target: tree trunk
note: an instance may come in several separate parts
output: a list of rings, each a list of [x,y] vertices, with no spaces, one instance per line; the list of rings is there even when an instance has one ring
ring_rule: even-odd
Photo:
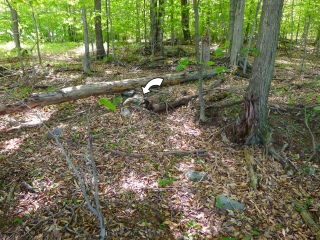
[[[157,39],[157,4],[157,0],[150,0],[150,45],[152,54],[153,56],[156,51]]]
[[[229,43],[228,55],[230,56],[231,49],[233,37],[234,28],[235,20],[236,4],[236,0],[230,0],[229,11],[229,25],[227,41],[229,41],[230,45]]]
[[[139,0],[136,0],[136,42],[139,43],[141,42],[140,24],[140,13],[139,15],[140,9],[140,5]]]
[[[6,0],[8,6],[9,6],[11,14],[13,25],[13,36],[15,44],[15,46],[18,52],[18,57],[20,62],[20,66],[23,73],[23,77],[25,75],[25,71],[24,66],[22,59],[21,48],[20,40],[19,27],[18,13],[17,12],[11,5],[8,0]]]
[[[89,48],[89,41],[88,28],[86,14],[86,9],[84,5],[82,8],[82,17],[84,33],[84,40],[85,50],[83,62],[83,69],[85,74],[89,74],[91,71],[90,63]]]
[[[235,21],[231,47],[230,58],[230,65],[233,66],[238,66],[239,59],[239,55],[242,47],[243,41],[243,36],[244,16],[245,0],[238,0],[236,6]]]
[[[109,57],[110,51],[110,41],[109,26],[108,11],[109,11],[108,8],[109,10],[108,4],[108,0],[105,1],[106,6],[105,11],[106,9],[106,36],[107,52],[107,57]]]
[[[23,111],[32,108],[39,106],[43,106],[65,102],[75,100],[92,96],[96,96],[106,94],[110,94],[124,91],[125,90],[139,88],[141,91],[141,87],[146,85],[150,80],[154,79],[154,77],[143,77],[145,78],[131,79],[125,79],[120,81],[106,82],[99,82],[91,84],[70,87],[64,88],[60,90],[50,92],[38,93],[32,94],[32,96],[28,98],[18,102],[14,104],[10,104],[6,105],[0,103],[0,115]],[[187,73],[169,74],[162,77],[164,80],[162,86],[169,85],[179,84],[185,82],[194,80],[198,80],[199,74],[198,72],[189,73],[185,72]],[[208,78],[216,75],[216,72],[213,70],[209,70],[202,73],[203,78]]]
[[[274,68],[274,64],[280,27],[283,5],[284,0],[264,0],[260,22],[257,45],[257,49],[261,52],[259,56],[255,57],[252,75],[250,79],[248,88],[244,97],[245,104],[244,105],[244,111],[242,119],[237,123],[237,132],[239,137],[243,138],[247,137],[246,144],[266,143],[270,136],[266,118],[268,97]]]
[[[94,0],[94,5],[95,15],[94,19],[95,25],[96,45],[96,55],[97,59],[103,59],[103,58],[106,54],[103,44],[102,28],[101,23],[101,0]]]
[[[195,29],[195,56],[197,61],[199,62],[200,60],[200,55],[199,44],[200,40],[199,31],[199,17],[198,4],[198,0],[193,0],[194,13],[195,19],[194,25]]]
[[[34,22],[36,35],[36,40],[37,50],[39,62],[40,66],[42,64],[41,53],[40,54],[39,38],[39,34],[38,27],[36,19],[34,12],[33,4],[32,6],[31,4],[32,13],[32,17]]]
[[[243,69],[243,73],[246,74],[246,71],[248,59],[249,53],[251,46],[251,44],[253,36],[255,29],[256,24],[258,15],[262,1],[263,0],[259,0],[258,3],[255,14],[254,20],[251,31],[249,38],[248,45],[247,47],[248,51],[247,51],[245,56]]]
[[[191,38],[189,22],[189,13],[188,0],[181,0],[181,22],[183,34],[183,38],[184,42],[188,43],[189,45],[191,42]]]
[[[163,53],[163,32],[164,12],[164,0],[150,0],[150,46],[152,54],[159,52]]]
[[[301,67],[301,71],[303,72],[305,67],[305,62],[307,47],[308,38],[309,32],[310,20],[310,16],[309,14],[308,19],[305,26],[304,39],[304,53],[302,59]]]
[[[118,63],[117,56],[115,49],[115,36],[114,34],[112,20],[110,10],[110,0],[107,0],[108,8],[107,18],[109,19],[110,26],[111,40],[112,44],[113,58],[114,58],[113,60],[115,65],[119,64]]]
[[[204,122],[206,121],[205,112],[205,104],[203,96],[203,80],[202,71],[205,69],[207,69],[207,67],[206,63],[210,61],[210,38],[209,27],[207,27],[205,36],[203,36],[201,43],[202,47],[201,52],[201,62],[202,63],[198,64],[199,78],[199,82],[198,86],[199,94],[200,112],[200,116],[199,120],[202,122]]]

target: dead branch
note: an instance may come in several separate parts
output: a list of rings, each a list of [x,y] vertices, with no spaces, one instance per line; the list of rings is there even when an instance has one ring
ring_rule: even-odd
[[[195,150],[193,151],[179,151],[161,152],[157,153],[158,156],[169,156],[167,155],[183,156],[194,155],[204,157],[204,156],[208,156],[207,150]],[[148,153],[139,154],[137,153],[130,153],[117,150],[113,149],[109,149],[110,152],[117,155],[126,156],[136,158],[144,158],[150,154]]]
[[[268,151],[268,153],[274,157],[282,166],[288,173],[292,174],[296,172],[296,170],[294,166],[288,162],[278,154],[276,150],[271,146],[267,149]]]
[[[85,98],[92,96],[96,96],[104,94],[121,92],[125,90],[139,88],[146,85],[153,77],[142,77],[144,78],[129,79],[125,79],[120,81],[106,82],[100,82],[84,85],[69,87],[54,91],[49,92],[37,93],[32,94],[31,97],[27,98],[22,101],[18,101],[17,103],[4,105],[5,104],[0,104],[0,115],[7,114],[27,110],[34,107],[43,106],[54,104]],[[167,74],[162,77],[164,80],[162,85],[172,85],[189,81],[198,80],[198,72],[194,72],[190,73],[186,72],[171,74]],[[217,74],[214,70],[208,70],[203,72],[203,77],[208,78],[213,76]]]
[[[316,235],[316,240],[320,240],[320,226],[316,224],[308,210],[303,207],[298,201],[292,198],[291,201],[295,206],[300,214],[302,218],[308,226],[312,232]]]
[[[310,161],[316,156],[317,152],[317,148],[314,136],[309,126],[308,121],[306,110],[306,106],[305,108],[305,123],[308,129],[312,139],[312,143],[313,151],[312,155],[309,157],[308,161]]]
[[[192,96],[184,97],[178,100],[170,102],[158,103],[150,103],[149,101],[148,109],[153,111],[154,112],[160,112],[165,110],[169,108],[175,109],[174,108],[182,105],[186,105],[187,103],[193,99],[198,97],[198,95],[194,95]]]
[[[254,170],[253,166],[254,160],[253,154],[253,150],[251,150],[247,145],[244,149],[244,153],[246,161],[246,163],[249,169],[250,181],[250,186],[254,188],[256,190],[258,186],[258,177]]]
[[[233,102],[222,104],[218,104],[220,105],[216,104],[208,106],[206,106],[206,109],[219,108],[223,108],[230,107],[236,105],[238,105],[244,102],[244,100],[241,100]]]

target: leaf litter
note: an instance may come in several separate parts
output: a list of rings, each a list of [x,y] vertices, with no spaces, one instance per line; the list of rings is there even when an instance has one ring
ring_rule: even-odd
[[[232,126],[241,107],[237,106],[210,112],[210,124],[202,125],[198,124],[198,100],[193,100],[187,105],[163,113],[155,114],[143,109],[130,108],[131,115],[121,117],[119,108],[114,112],[110,112],[104,107],[98,105],[98,98],[92,97],[70,103],[46,107],[37,111],[51,129],[58,127],[63,133],[60,139],[88,184],[92,181],[87,174],[88,165],[81,155],[88,152],[87,143],[86,116],[77,114],[85,110],[90,120],[90,127],[94,137],[93,145],[99,180],[99,196],[108,239],[301,239],[315,239],[315,235],[309,228],[292,202],[293,198],[299,200],[303,207],[309,211],[318,225],[320,220],[320,197],[319,156],[312,162],[304,161],[310,152],[311,140],[305,125],[301,105],[319,105],[319,83],[305,76],[319,76],[318,69],[313,69],[301,76],[293,68],[284,69],[277,65],[275,74],[276,79],[271,90],[269,120],[274,130],[274,145],[280,152],[285,142],[289,146],[281,152],[299,171],[290,177],[276,160],[265,154],[262,147],[254,147],[255,170],[259,180],[259,187],[255,191],[250,185],[250,178],[241,145],[233,141]],[[0,199],[0,233],[3,238],[18,239],[22,236],[26,239],[96,239],[99,235],[99,226],[96,218],[88,209],[75,176],[54,140],[46,138],[46,130],[37,121],[32,112],[1,116]],[[224,210],[216,207],[215,197],[220,193],[245,205],[244,211]],[[162,155],[156,153],[170,151],[192,151],[205,148],[208,152],[207,157]],[[186,179],[185,172],[189,169],[206,172],[206,179],[200,182],[191,182]],[[174,93],[174,98],[184,89],[189,93],[196,93],[196,83],[163,88]],[[311,112],[310,125],[319,144],[319,116]],[[221,89],[242,83],[246,84],[246,80],[228,76]],[[232,93],[234,97],[242,97],[243,88]],[[127,156],[112,153],[110,149],[126,152]],[[120,77],[126,68],[117,67]],[[129,154],[143,154],[144,157],[134,158]],[[313,175],[308,173],[311,168],[315,170]],[[22,182],[30,186],[33,191],[27,188]],[[30,122],[35,125],[27,127]]]

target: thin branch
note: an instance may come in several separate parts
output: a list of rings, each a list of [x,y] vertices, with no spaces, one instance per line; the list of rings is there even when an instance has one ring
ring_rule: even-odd
[[[312,154],[309,158],[308,161],[310,161],[316,156],[317,152],[317,148],[315,139],[313,134],[309,126],[308,121],[306,109],[306,106],[305,108],[305,123],[310,133],[312,140],[313,153]]]

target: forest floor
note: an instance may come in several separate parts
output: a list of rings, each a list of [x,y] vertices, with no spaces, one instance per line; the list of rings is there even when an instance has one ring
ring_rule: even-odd
[[[48,136],[42,121],[52,130],[57,127],[62,130],[60,142],[89,185],[92,180],[88,174],[90,166],[84,159],[83,155],[89,155],[88,140],[88,124],[93,135],[93,152],[99,180],[99,197],[108,239],[315,239],[315,235],[300,215],[306,210],[318,226],[320,222],[320,158],[319,154],[320,132],[320,72],[319,59],[307,58],[305,72],[300,72],[301,60],[298,53],[288,56],[279,51],[276,62],[274,76],[270,93],[268,119],[273,131],[271,142],[280,155],[294,166],[295,174],[289,174],[273,157],[265,155],[265,146],[252,147],[254,158],[254,168],[259,180],[259,187],[255,190],[251,187],[249,173],[242,146],[234,137],[234,126],[242,110],[242,105],[208,111],[208,123],[199,125],[199,103],[196,99],[183,106],[160,113],[153,113],[146,109],[130,108],[130,114],[124,117],[120,114],[122,103],[114,113],[98,103],[99,97],[92,97],[71,102],[47,106],[30,111],[0,116],[0,239],[97,239],[99,235],[99,222],[93,213],[89,210],[79,189],[79,181],[64,156],[56,141]],[[110,81],[147,76],[159,77],[168,73],[175,73],[178,58],[170,58],[141,65],[143,60],[127,49],[120,49],[120,66],[115,66],[110,63],[94,61],[92,67],[95,71],[92,76],[82,75],[81,56],[71,50],[59,55],[47,54],[43,55],[43,65],[37,69],[36,88],[24,85],[16,74],[17,59],[7,58],[0,61],[0,65],[10,68],[13,74],[0,77],[1,103],[14,102],[29,96],[31,92],[42,91],[41,86],[50,85],[49,90],[99,81]],[[225,74],[223,83],[205,96],[206,105],[221,104],[241,99],[249,79],[237,74]],[[160,101],[168,101],[182,97],[182,93],[192,95],[197,93],[197,82],[160,88],[170,92],[169,96],[156,93],[149,93]],[[223,210],[216,203],[216,196],[222,194],[245,205],[244,211]],[[168,151],[192,151],[201,149],[207,149],[208,156],[178,156],[157,154]],[[185,174],[188,169],[206,172],[206,178],[199,182],[189,181]],[[309,161],[313,151],[312,134],[317,145],[317,155]],[[295,208],[293,200],[299,201],[304,209]],[[120,99],[118,94],[106,96],[115,101]],[[126,155],[116,154],[110,150],[123,151]],[[215,78],[205,80],[205,86],[209,85]],[[87,192],[89,197],[93,202],[93,193]],[[143,157],[134,157],[134,153],[143,154]],[[221,94],[225,97],[217,101]]]

